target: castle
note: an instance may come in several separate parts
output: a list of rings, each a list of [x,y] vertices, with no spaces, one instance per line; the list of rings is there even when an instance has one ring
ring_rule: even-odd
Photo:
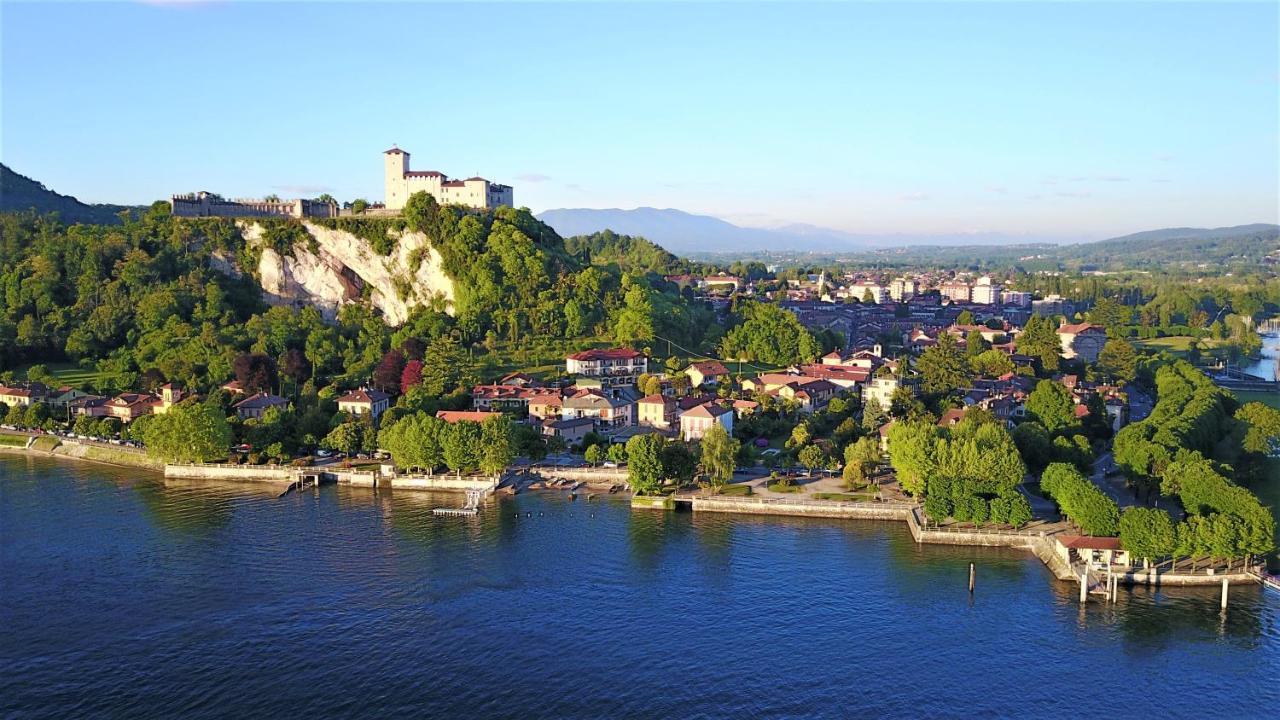
[[[511,186],[492,183],[483,178],[474,177],[463,180],[453,180],[438,171],[410,171],[410,154],[396,147],[384,152],[385,184],[385,205],[388,210],[402,210],[411,194],[425,190],[441,204],[456,204],[485,209],[490,209],[502,206],[513,206],[513,192]]]
[[[201,192],[171,196],[172,215],[179,217],[265,217],[322,218],[337,217],[339,213],[336,203],[317,200],[299,199],[283,201],[265,200],[227,200],[214,193]]]

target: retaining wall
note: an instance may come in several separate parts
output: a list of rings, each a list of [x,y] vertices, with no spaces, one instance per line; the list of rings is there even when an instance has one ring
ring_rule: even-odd
[[[308,469],[284,466],[222,465],[208,464],[167,464],[164,468],[165,478],[208,479],[277,482],[291,482],[297,478],[299,471]],[[311,469],[308,474],[316,472]]]
[[[538,475],[548,479],[562,479],[600,484],[609,483],[626,483],[628,479],[628,471],[624,468],[566,468],[539,467],[529,469],[530,474]]]
[[[905,520],[910,511],[909,506],[880,503],[865,503],[818,501],[754,500],[747,498],[721,497],[691,497],[692,509],[696,512],[713,512],[841,518],[884,520]]]
[[[394,476],[382,479],[379,485],[388,486],[394,489],[405,489],[454,492],[464,492],[472,490],[477,490],[483,492],[491,492],[496,488],[497,482],[490,478],[477,478],[442,475],[432,476]]]

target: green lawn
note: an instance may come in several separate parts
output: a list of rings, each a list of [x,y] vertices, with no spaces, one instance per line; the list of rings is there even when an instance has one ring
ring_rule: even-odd
[[[60,440],[57,437],[43,436],[37,438],[32,444],[33,449],[47,452],[51,451],[60,444]]]
[[[781,493],[795,493],[802,492],[802,488],[796,484],[785,485],[780,482],[776,482],[768,485],[768,489],[771,491]]]
[[[1233,393],[1241,404],[1252,402],[1260,402],[1274,408],[1280,409],[1280,393],[1274,392],[1237,390],[1232,390]]]
[[[1140,350],[1163,351],[1179,356],[1185,356],[1195,338],[1188,336],[1169,336],[1165,337],[1135,340],[1134,344]],[[1223,342],[1207,338],[1200,339],[1200,346],[1203,353],[1211,354]]]
[[[45,365],[49,372],[59,383],[76,387],[81,387],[87,384],[94,387],[102,374],[95,369],[85,369],[74,363],[58,363]],[[14,370],[14,377],[18,379],[26,379],[29,366],[22,366]]]
[[[863,502],[872,501],[876,498],[874,494],[847,493],[829,492],[819,492],[812,495],[813,499],[824,500],[844,501]]]
[[[0,434],[0,446],[19,447],[25,447],[28,441],[28,437],[23,435]]]
[[[744,484],[733,484],[722,487],[719,492],[720,495],[733,496],[748,496],[752,494],[752,486]]]

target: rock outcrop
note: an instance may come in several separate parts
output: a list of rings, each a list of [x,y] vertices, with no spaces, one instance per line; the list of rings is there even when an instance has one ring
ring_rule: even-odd
[[[406,321],[412,308],[442,297],[451,313],[454,290],[452,280],[443,272],[441,256],[422,233],[403,232],[390,256],[379,256],[366,240],[348,232],[304,221],[305,228],[316,241],[313,247],[300,244],[294,246],[290,255],[283,256],[272,248],[262,248],[256,273],[267,301],[272,304],[296,306],[308,304],[316,306],[326,318],[333,319],[342,304],[364,300],[380,310],[389,324],[398,325]],[[251,247],[262,245],[263,227],[251,221],[241,223],[242,234]]]

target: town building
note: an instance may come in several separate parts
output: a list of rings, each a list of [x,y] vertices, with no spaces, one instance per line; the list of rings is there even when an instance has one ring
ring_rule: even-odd
[[[151,412],[154,414],[164,414],[178,403],[184,396],[183,390],[180,385],[173,383],[166,383],[159,388],[160,393],[158,401],[154,403]]]
[[[971,290],[971,302],[978,304],[992,305],[1000,303],[1002,288],[998,283],[994,283],[989,276],[983,276],[977,282]]]
[[[436,414],[436,418],[451,424],[462,422],[467,422],[482,423],[490,417],[499,417],[503,414],[499,412],[475,411],[443,410],[439,410]]]
[[[889,293],[891,299],[897,302],[905,302],[910,300],[916,293],[916,283],[910,279],[899,277],[890,282],[888,289]]]
[[[597,427],[603,429],[624,427],[632,424],[633,403],[631,399],[619,396],[616,393],[590,389],[583,389],[564,399],[561,416],[564,419],[587,417],[594,419]]]
[[[370,414],[375,421],[390,405],[391,396],[386,393],[376,389],[361,388],[340,397],[337,401],[339,411],[348,413],[352,415],[359,415]]]
[[[288,408],[289,401],[285,398],[264,392],[258,392],[234,404],[233,408],[241,419],[260,419],[268,409],[275,407],[283,410]]]
[[[940,294],[954,303],[959,302],[966,303],[970,301],[971,295],[971,289],[968,283],[961,281],[951,281],[941,284],[939,287]]]
[[[588,417],[580,417],[568,419],[548,419],[541,426],[543,435],[547,437],[557,437],[563,440],[566,445],[580,445],[587,435],[595,430],[595,421]]]
[[[19,406],[28,406],[34,403],[44,402],[50,393],[46,385],[38,382],[15,382],[5,385],[0,385],[0,402],[8,407]]]
[[[107,415],[117,418],[126,423],[144,415],[150,414],[157,400],[153,395],[142,393],[126,392],[116,396],[106,403]]]
[[[1074,306],[1072,302],[1055,294],[1051,294],[1040,300],[1034,300],[1031,302],[1032,314],[1043,317],[1064,316],[1071,315],[1074,311]]]
[[[1090,363],[1096,362],[1101,351],[1106,342],[1107,338],[1105,329],[1101,326],[1088,323],[1068,324],[1063,323],[1057,330],[1064,358],[1078,358]]]
[[[626,348],[611,348],[609,349],[595,349],[578,352],[566,357],[566,374],[597,378],[603,387],[613,387],[625,385],[634,385],[638,376],[648,371],[648,358],[642,353]]]
[[[672,427],[676,423],[678,402],[675,398],[660,394],[655,394],[644,397],[636,402],[636,421],[638,425],[663,429]]]
[[[713,360],[692,363],[685,371],[689,378],[692,387],[709,386],[714,386],[730,375],[729,371],[721,362]]]
[[[1000,293],[1000,303],[1003,305],[1025,308],[1031,305],[1032,301],[1032,295],[1030,292],[1010,290],[1002,290]]]
[[[715,424],[720,424],[732,436],[734,414],[732,409],[715,403],[706,403],[695,407],[685,412],[680,415],[680,425],[681,437],[686,441],[700,440]]]
[[[493,209],[501,206],[514,207],[512,186],[493,183],[481,177],[472,177],[465,180],[454,180],[437,171],[414,171],[410,169],[410,153],[394,147],[384,153],[385,204],[388,210],[402,210],[412,194],[425,191],[440,204],[453,204],[482,209]]]
[[[893,393],[901,386],[910,389],[914,392],[914,383],[901,381],[896,376],[888,374],[873,377],[863,386],[862,398],[864,407],[874,399],[882,409],[886,410],[890,407]]]
[[[307,199],[281,200],[243,199],[228,200],[215,193],[201,191],[193,193],[173,195],[170,202],[172,214],[176,217],[280,217],[303,218],[328,218],[337,217],[339,213],[337,204],[333,202]]]

